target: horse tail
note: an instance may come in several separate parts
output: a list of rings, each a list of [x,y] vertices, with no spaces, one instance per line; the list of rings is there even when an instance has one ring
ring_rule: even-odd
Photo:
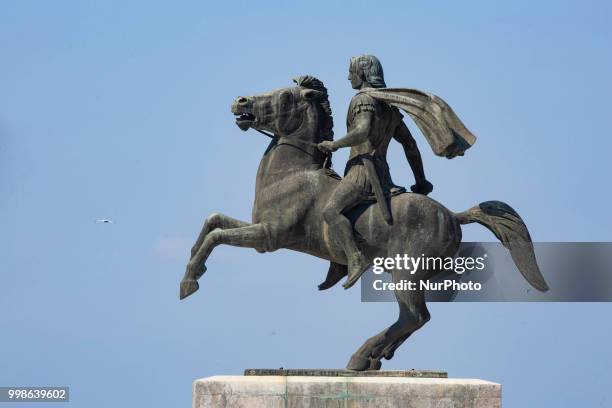
[[[487,201],[455,215],[460,224],[478,223],[484,226],[494,234],[510,252],[512,258],[517,267],[526,280],[535,288],[543,292],[547,291],[549,288],[545,280],[538,267],[531,238],[527,228],[523,221],[516,211],[506,204],[499,201]]]

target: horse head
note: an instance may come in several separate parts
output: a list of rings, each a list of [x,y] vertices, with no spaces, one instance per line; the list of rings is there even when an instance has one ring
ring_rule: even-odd
[[[244,132],[250,128],[265,132],[271,132],[277,137],[282,137],[286,139],[298,139],[313,143],[333,139],[333,121],[326,88],[321,81],[314,77],[305,75],[294,79],[296,86],[277,89],[273,91],[253,96],[239,96],[234,102],[231,109],[236,118],[236,124]]]

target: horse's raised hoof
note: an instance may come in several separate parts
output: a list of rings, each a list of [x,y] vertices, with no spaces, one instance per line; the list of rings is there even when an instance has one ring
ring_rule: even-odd
[[[199,288],[199,285],[197,281],[193,279],[183,279],[180,284],[180,298],[181,300],[196,292]]]
[[[363,371],[369,368],[370,366],[370,359],[359,356],[355,354],[353,354],[346,368],[348,370],[359,371]]]
[[[320,291],[328,289],[334,285],[330,284],[326,281],[318,285],[318,290]]]

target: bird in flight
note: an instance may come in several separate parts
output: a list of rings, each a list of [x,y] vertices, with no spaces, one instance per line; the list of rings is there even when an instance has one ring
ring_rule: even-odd
[[[111,224],[114,222],[110,219],[96,219],[96,223],[107,223]]]

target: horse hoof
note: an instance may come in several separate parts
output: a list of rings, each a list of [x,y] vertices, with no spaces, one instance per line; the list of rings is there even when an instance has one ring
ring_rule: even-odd
[[[331,288],[335,283],[329,283],[327,280],[322,283],[318,285],[318,290],[321,291]]]
[[[368,358],[364,358],[359,356],[353,355],[350,360],[346,368],[348,370],[359,371],[363,371],[369,368],[370,366],[370,361]]]
[[[368,369],[366,370],[371,371],[376,371],[381,369],[382,364],[380,360],[370,359],[370,363]]]
[[[343,277],[347,275],[347,266],[338,264],[331,262],[325,281],[318,285],[318,290],[325,290],[330,288],[340,281]]]
[[[192,279],[185,279],[187,280],[182,280],[180,284],[180,298],[181,300],[187,297],[195,292],[199,289],[199,285],[197,281]]]

